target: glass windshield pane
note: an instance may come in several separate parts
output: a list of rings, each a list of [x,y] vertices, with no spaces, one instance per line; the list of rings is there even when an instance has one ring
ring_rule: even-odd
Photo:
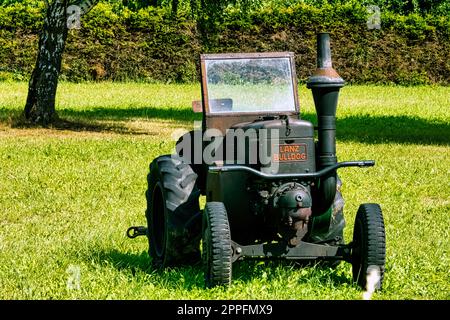
[[[210,113],[231,112],[272,112],[295,111],[295,103],[294,92],[290,62],[290,58],[251,58],[249,59],[232,59],[210,60],[205,61],[209,109]]]

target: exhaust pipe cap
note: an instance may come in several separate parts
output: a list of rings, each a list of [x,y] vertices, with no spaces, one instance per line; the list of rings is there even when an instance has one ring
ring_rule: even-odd
[[[333,88],[340,88],[345,85],[345,81],[343,80],[332,66],[331,54],[330,39],[329,33],[317,33],[317,68],[313,74],[309,78],[307,84],[307,88],[320,88],[324,87]]]

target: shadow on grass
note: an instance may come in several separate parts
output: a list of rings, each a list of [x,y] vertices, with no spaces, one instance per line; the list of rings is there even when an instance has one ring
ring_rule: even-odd
[[[12,113],[6,117],[0,111],[0,121],[8,124],[11,128],[22,129],[29,129],[44,128],[58,130],[65,130],[77,132],[115,133],[116,134],[145,135],[154,135],[156,133],[147,131],[130,128],[122,123],[106,122],[102,122],[95,120],[93,121],[87,118],[75,119],[62,117],[58,116],[54,122],[44,127],[42,125],[34,124],[25,119],[22,113]]]
[[[353,280],[341,274],[334,268],[330,268],[323,264],[317,263],[317,261],[312,261],[307,263],[295,262],[291,260],[267,260],[263,262],[255,260],[239,261],[233,265],[233,279],[248,283],[259,277],[264,273],[268,281],[279,278],[279,271],[277,270],[279,267],[289,269],[297,269],[308,268],[308,270],[317,282],[323,284],[330,284],[338,286],[344,284],[351,284]],[[303,278],[303,282],[307,282],[310,278],[307,276]]]
[[[341,141],[350,141],[361,142],[370,144],[385,143],[419,144],[432,145],[450,145],[450,124],[439,120],[434,121],[421,118],[406,116],[382,116],[356,115],[337,119],[337,139]],[[127,109],[105,108],[96,108],[84,111],[78,111],[70,109],[61,110],[60,114],[74,119],[89,120],[119,120],[123,121],[137,119],[161,119],[188,122],[197,121],[201,120],[202,114],[194,113],[189,109],[162,108],[152,107],[145,108],[131,108]],[[304,113],[301,118],[317,123],[315,114],[311,113]]]
[[[369,144],[390,143],[436,145],[450,145],[450,123],[439,120],[430,120],[408,116],[383,116],[355,115],[337,119],[337,141],[349,141],[360,142]],[[102,132],[111,132],[121,134],[150,134],[146,131],[127,127],[123,122],[134,120],[153,121],[161,119],[188,123],[197,120],[201,120],[202,114],[194,113],[189,109],[166,108],[152,107],[123,109],[119,108],[95,108],[84,110],[63,109],[58,111],[60,118],[51,128],[64,130]],[[31,127],[17,112],[5,109],[0,109],[0,120],[10,123],[10,127],[21,128]],[[301,118],[317,123],[315,113],[304,113]],[[107,124],[101,121],[110,121]]]
[[[113,266],[115,268],[120,271],[130,271],[134,277],[138,271],[143,272],[152,276],[152,281],[172,289],[178,289],[180,288],[188,290],[196,288],[204,288],[203,271],[200,265],[174,268],[170,268],[163,270],[158,270],[152,267],[150,258],[147,252],[135,253],[127,253],[116,250],[105,251],[93,251],[86,259],[90,261],[94,260],[103,265]]]
[[[355,115],[337,119],[336,125],[337,129],[336,135],[338,141],[349,141],[360,142],[370,144],[389,143],[412,144],[435,145],[450,145],[450,123],[438,120],[429,120],[421,118],[406,116],[383,116]],[[303,119],[317,123],[315,114],[304,114]]]
[[[150,120],[155,119],[162,119],[180,121],[188,121],[201,120],[202,116],[201,113],[194,113],[191,109],[185,108],[181,109],[175,108],[163,108],[148,106],[150,107],[130,108],[99,108],[99,107],[83,110],[63,109],[58,111],[61,117],[66,117],[89,120],[119,120],[123,121],[137,119],[146,119]]]
[[[95,260],[100,264],[112,266],[121,272],[123,270],[131,272],[133,276],[139,271],[152,275],[152,279],[157,283],[161,284],[169,288],[176,289],[183,288],[181,289],[191,290],[195,288],[204,289],[204,272],[201,264],[160,270],[154,269],[151,265],[151,261],[146,251],[138,254],[121,252],[117,250],[111,250],[109,251],[94,251],[87,257],[89,261]],[[351,283],[351,279],[337,273],[335,269],[330,269],[323,266],[311,264],[297,265],[290,261],[284,260],[262,262],[255,260],[239,261],[233,264],[233,279],[245,284],[259,278],[264,271],[268,281],[279,277],[279,267],[288,269],[291,268],[315,268],[313,272],[315,280],[320,283],[327,284],[340,285],[346,283]]]

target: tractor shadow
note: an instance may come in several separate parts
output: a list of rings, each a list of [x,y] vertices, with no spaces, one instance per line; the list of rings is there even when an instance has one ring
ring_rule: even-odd
[[[100,265],[105,266],[112,266],[120,272],[130,273],[135,278],[140,272],[150,276],[150,279],[144,281],[150,281],[154,284],[164,286],[163,288],[191,290],[197,288],[204,288],[203,273],[202,269],[200,265],[175,268],[170,268],[163,270],[158,270],[152,267],[151,260],[146,251],[138,253],[123,252],[116,250],[110,250],[98,251],[99,250],[93,252],[86,257],[87,262],[93,260]]]
[[[331,268],[314,262],[302,263],[286,260],[267,260],[263,262],[255,260],[248,260],[246,261],[241,261],[233,264],[233,279],[245,283],[250,283],[263,277],[267,281],[269,282],[273,280],[276,281],[288,277],[292,277],[292,272],[296,273],[297,272],[304,273],[307,275],[299,277],[298,284],[306,283],[312,279],[319,284],[337,286],[344,284],[352,284],[352,279],[348,278],[335,268]]]
[[[103,266],[112,266],[121,272],[130,273],[134,278],[139,273],[144,273],[151,276],[149,281],[155,284],[164,286],[165,288],[190,290],[195,289],[205,289],[204,280],[204,273],[201,263],[194,266],[189,266],[160,270],[154,269],[151,265],[151,261],[146,251],[135,253],[123,252],[116,250],[106,250],[104,251],[92,251],[86,259],[88,261],[94,261]],[[290,272],[306,268],[308,274],[312,275],[317,282],[328,285],[333,285],[350,284],[352,280],[340,274],[336,270],[321,266],[311,264],[299,265],[292,262],[280,260],[264,261],[249,260],[237,262],[233,264],[233,283],[249,284],[254,281],[258,281],[264,275],[265,282],[275,281],[281,277],[289,276]],[[308,275],[300,279],[299,284],[308,281]]]

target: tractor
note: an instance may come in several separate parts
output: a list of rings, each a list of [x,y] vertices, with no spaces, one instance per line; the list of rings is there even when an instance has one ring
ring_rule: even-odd
[[[341,182],[336,170],[345,167],[371,167],[376,163],[372,160],[338,162],[336,154],[336,111],[339,92],[345,83],[332,66],[329,33],[318,33],[317,38],[317,68],[307,81],[307,88],[311,89],[317,115],[317,127],[300,117],[298,91],[293,52],[206,54],[200,55],[202,101],[193,102],[193,111],[203,113],[201,125],[184,135],[177,141],[175,154],[159,156],[151,162],[148,176],[146,227],[130,227],[127,232],[130,238],[147,235],[152,266],[159,268],[203,264],[206,287],[227,286],[232,282],[232,263],[246,259],[286,259],[304,263],[317,262],[335,266],[343,260],[352,264],[353,279],[361,288],[366,288],[368,274],[375,269],[379,276],[374,289],[381,289],[385,266],[385,231],[382,211],[379,205],[374,203],[361,204],[356,215],[352,242],[345,243],[343,233],[345,222],[343,211],[344,202],[341,192]],[[202,211],[199,202],[200,196],[205,196],[206,203]]]

